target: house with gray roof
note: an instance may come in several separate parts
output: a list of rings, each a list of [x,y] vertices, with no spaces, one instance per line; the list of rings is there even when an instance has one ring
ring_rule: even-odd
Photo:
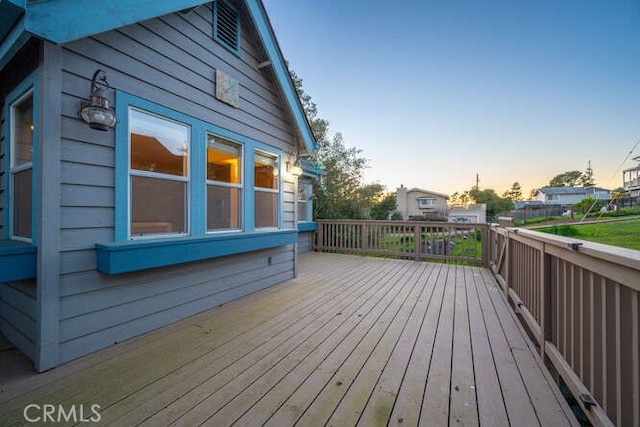
[[[611,200],[611,191],[609,190],[597,187],[543,187],[535,191],[535,199],[547,205],[572,205],[577,203],[586,198],[590,197],[599,200]]]

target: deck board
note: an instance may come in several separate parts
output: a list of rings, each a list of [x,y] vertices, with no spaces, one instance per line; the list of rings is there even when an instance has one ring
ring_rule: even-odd
[[[330,254],[311,253],[301,256],[299,277],[128,341],[47,372],[0,385],[0,426],[23,421],[22,411],[28,403],[100,404],[101,424],[122,425],[301,425],[515,425],[549,426],[577,424],[512,310],[487,270],[475,267]]]

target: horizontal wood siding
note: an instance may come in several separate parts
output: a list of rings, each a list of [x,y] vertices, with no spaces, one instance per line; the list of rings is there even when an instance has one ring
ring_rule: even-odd
[[[15,345],[18,350],[19,350],[30,359],[34,360],[35,356],[36,330],[36,289],[35,280],[24,281],[5,283],[0,283],[0,330],[5,337]]]
[[[272,146],[288,155],[294,152],[294,130],[269,70],[258,70],[257,65],[266,59],[244,18],[240,56],[234,55],[212,40],[212,5],[205,5],[187,14],[178,13],[147,21],[63,45],[61,144],[61,205],[60,256],[61,283],[60,316],[60,359],[61,363],[167,324],[293,277],[294,271],[294,245],[235,256],[114,276],[103,275],[96,271],[95,243],[114,242],[115,154],[114,132],[97,132],[76,118],[80,100],[87,97],[92,75],[97,68],[104,69],[112,87]],[[229,106],[215,99],[215,74],[217,68],[240,81],[240,109]],[[283,187],[284,228],[294,228],[293,183],[285,180]],[[114,103],[114,90],[106,93]]]
[[[312,232],[300,232],[298,236],[298,253],[302,254],[303,253],[309,252],[313,250],[313,246],[314,236],[315,232],[311,231]]]

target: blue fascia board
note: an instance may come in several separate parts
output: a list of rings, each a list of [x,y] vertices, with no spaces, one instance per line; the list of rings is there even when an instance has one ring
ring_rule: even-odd
[[[0,15],[3,19],[0,19],[0,40],[4,40],[6,36],[12,29],[19,20],[24,13],[24,8],[22,5],[18,5],[15,1],[0,0]]]
[[[316,222],[301,222],[299,223],[298,224],[298,230],[299,232],[303,232],[316,231],[318,227],[318,226]]]
[[[37,248],[31,244],[12,240],[2,240],[0,243],[0,283],[19,280],[32,279],[37,277]]]
[[[86,0],[59,0],[55,1],[43,1],[26,4],[26,29],[32,34],[57,44],[64,43],[150,19],[172,13],[181,10],[198,6],[208,2],[200,0],[174,0],[168,1],[146,0],[138,0],[134,2],[127,0],[112,0],[91,6],[87,5]]]
[[[314,137],[291,78],[270,22],[261,1],[259,0],[245,0],[250,15],[257,29],[260,38],[271,63],[272,68],[281,87],[286,102],[293,117],[306,149],[307,153],[311,154],[315,152],[316,143]]]
[[[215,235],[204,237],[141,241],[132,241],[121,243],[96,244],[97,254],[97,270],[102,273],[112,275],[143,270],[243,253],[293,244],[297,241],[298,230],[283,230],[279,231],[231,234],[225,235]]]
[[[9,31],[1,40],[0,47],[0,70],[4,68],[7,64],[16,54],[29,39],[30,35],[26,30],[24,26],[24,17],[23,17],[17,21]]]

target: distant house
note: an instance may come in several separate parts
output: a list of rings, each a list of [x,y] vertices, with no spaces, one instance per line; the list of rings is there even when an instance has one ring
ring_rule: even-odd
[[[397,207],[397,211],[401,213],[404,220],[409,220],[416,217],[434,217],[445,218],[447,215],[447,200],[450,198],[444,194],[428,190],[417,188],[408,189],[402,185],[396,190]]]
[[[623,170],[623,188],[626,193],[632,198],[636,198],[640,197],[640,160],[640,156],[632,158],[639,163],[637,166]]]
[[[468,204],[466,205],[457,205],[449,206],[448,215],[449,221],[455,222],[472,223],[487,223],[486,214],[486,204]]]
[[[75,0],[27,1],[1,0],[0,5],[0,311],[0,331],[42,371],[84,355],[294,277],[299,237],[306,248],[313,229],[311,195],[314,168],[300,159],[313,153],[316,144],[261,0],[171,0],[152,2],[118,0],[82,6]]]
[[[567,206],[575,204],[586,198],[592,197],[598,200],[611,200],[611,192],[605,189],[596,187],[544,187],[534,191],[535,199],[547,205],[558,205]]]

